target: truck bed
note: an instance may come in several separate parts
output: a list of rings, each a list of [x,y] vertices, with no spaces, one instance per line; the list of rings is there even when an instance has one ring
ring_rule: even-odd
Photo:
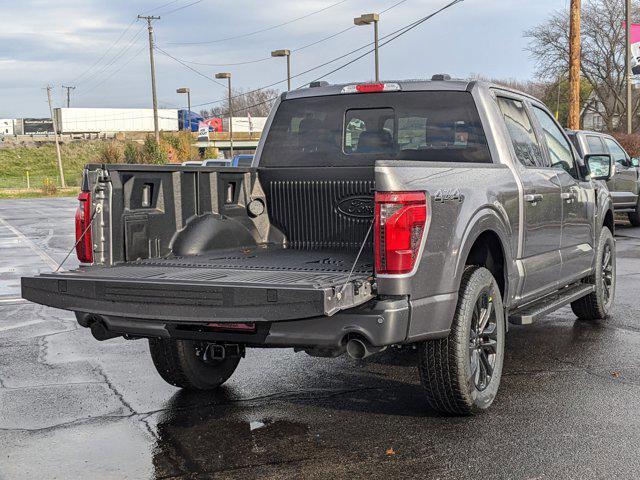
[[[372,286],[373,265],[369,254],[363,254],[350,275],[356,254],[324,250],[307,251],[286,249],[279,246],[260,246],[251,248],[221,250],[190,256],[170,256],[124,263],[110,267],[81,267],[76,270],[41,275],[37,277],[23,279],[23,296],[33,301],[64,309],[97,314],[177,321],[200,321],[205,320],[228,321],[271,321],[329,315],[365,302],[373,297]]]

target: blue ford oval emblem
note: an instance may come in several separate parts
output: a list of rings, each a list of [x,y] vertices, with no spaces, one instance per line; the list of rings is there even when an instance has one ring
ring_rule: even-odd
[[[369,218],[374,216],[374,201],[373,197],[363,196],[358,196],[356,197],[349,197],[342,200],[338,203],[337,208],[340,213],[347,216],[359,218]]]

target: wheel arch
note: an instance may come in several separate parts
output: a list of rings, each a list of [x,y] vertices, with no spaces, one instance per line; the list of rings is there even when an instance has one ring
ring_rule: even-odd
[[[517,247],[513,242],[515,234],[512,230],[495,210],[487,208],[479,212],[470,223],[461,243],[461,247],[456,270],[456,279],[459,285],[466,266],[471,265],[484,266],[493,274],[497,282],[505,305],[509,305],[509,300],[513,294],[513,289],[517,282],[517,273],[513,259],[512,249]]]

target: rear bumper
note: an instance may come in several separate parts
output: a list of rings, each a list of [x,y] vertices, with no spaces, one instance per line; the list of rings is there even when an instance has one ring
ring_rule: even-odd
[[[330,317],[319,317],[297,320],[266,322],[256,322],[256,333],[244,333],[209,331],[204,323],[176,322],[165,320],[154,320],[76,312],[79,323],[84,326],[89,326],[93,323],[100,322],[112,336],[124,335],[134,337],[175,338],[223,342],[241,343],[252,346],[277,347],[306,347],[333,350],[343,348],[347,336],[355,335],[367,340],[372,346],[384,346],[402,343],[406,340],[410,319],[410,307],[407,297],[390,300],[373,301],[366,305],[342,312]]]

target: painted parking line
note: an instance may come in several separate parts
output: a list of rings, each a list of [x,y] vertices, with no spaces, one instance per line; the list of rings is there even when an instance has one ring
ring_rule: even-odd
[[[0,304],[14,304],[27,303],[28,301],[20,297],[9,297],[7,298],[0,298]]]
[[[17,237],[28,247],[42,259],[53,271],[58,267],[58,263],[54,259],[18,230],[1,217],[0,218],[0,224],[4,226],[8,229]]]
[[[0,326],[0,332],[6,332],[6,331],[24,327],[33,325],[46,322],[44,321],[46,320],[32,320],[24,322],[23,322],[19,324],[4,327]]]

